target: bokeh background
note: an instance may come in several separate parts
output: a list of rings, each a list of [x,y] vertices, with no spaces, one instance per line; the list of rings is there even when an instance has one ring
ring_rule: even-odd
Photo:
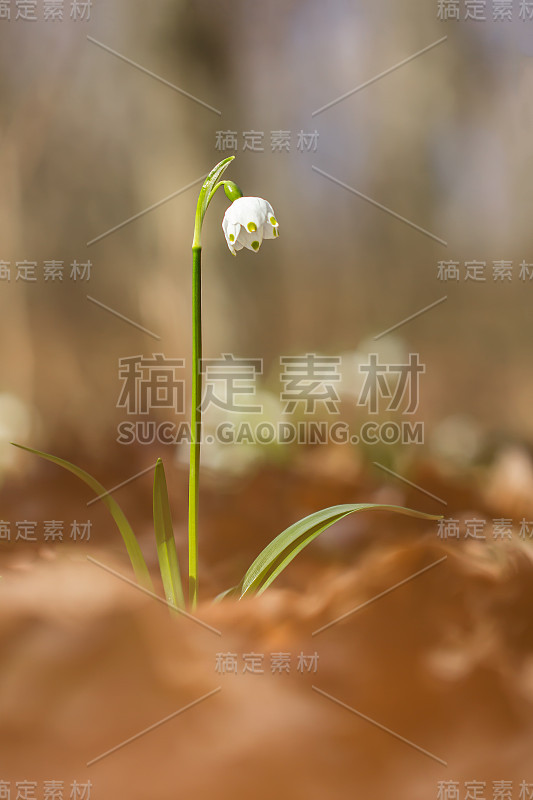
[[[480,22],[437,19],[438,3],[290,3],[126,2],[94,3],[89,22],[2,21],[2,113],[1,259],[12,263],[11,283],[1,282],[2,427],[15,428],[17,416],[25,419],[24,440],[66,446],[74,441],[94,453],[116,437],[119,357],[153,353],[155,341],[86,301],[87,293],[161,336],[160,348],[167,356],[188,357],[190,346],[190,242],[198,184],[87,248],[87,243],[198,179],[226,154],[237,155],[231,174],[248,193],[269,197],[282,223],[282,236],[275,245],[231,259],[218,229],[225,199],[217,197],[205,227],[204,325],[206,357],[224,352],[264,359],[266,375],[281,356],[311,352],[339,355],[356,351],[375,335],[445,295],[448,301],[395,332],[402,349],[419,352],[427,368],[420,399],[423,418],[431,427],[448,416],[465,415],[476,425],[520,437],[531,436],[529,348],[530,291],[533,282],[519,279],[519,264],[533,262],[530,219],[531,29],[516,11],[511,22]],[[447,242],[444,246],[313,171],[313,165]],[[445,36],[448,40],[314,117],[318,109]],[[216,114],[89,41],[88,35],[222,112]],[[15,261],[38,261],[39,280],[34,285],[15,280]],[[75,283],[67,277],[72,260],[92,262],[91,281]],[[42,278],[43,261],[64,260],[67,272],[62,283]],[[486,261],[486,283],[466,282],[464,262]],[[243,151],[243,131],[264,131],[264,152]],[[271,152],[270,131],[291,131],[291,151]],[[438,261],[459,261],[460,281],[438,280]],[[238,151],[216,150],[218,130],[238,132]],[[513,280],[493,281],[492,261],[513,261]],[[297,150],[298,131],[319,133],[316,153]]]
[[[260,774],[255,796],[344,797],[355,788],[371,797],[437,797],[437,779],[495,779],[533,780],[527,769],[532,727],[531,536],[518,534],[519,519],[533,520],[531,313],[533,290],[532,176],[533,10],[527,2],[486,3],[486,21],[464,20],[466,4],[418,0],[267,0],[263,3],[221,0],[93,0],[89,18],[70,19],[71,2],[64,2],[64,20],[44,21],[44,3],[36,3],[36,21],[16,19],[17,9],[32,3],[0,3],[0,487],[3,664],[0,778],[46,777],[48,764],[69,777],[87,777],[84,760],[213,687],[212,650],[184,628],[176,645],[173,627],[86,564],[88,552],[127,573],[122,543],[100,503],[88,507],[88,489],[60,470],[10,446],[10,440],[59,454],[84,467],[110,487],[144,473],[116,493],[138,534],[150,567],[157,570],[151,518],[151,464],[161,455],[167,469],[180,558],[186,562],[187,449],[158,444],[118,444],[120,359],[157,354],[190,360],[191,239],[200,180],[224,156],[237,156],[228,173],[246,193],[268,198],[280,222],[280,239],[232,258],[219,229],[226,201],[218,192],[204,224],[204,356],[263,359],[258,388],[269,421],[280,420],[279,358],[310,353],[342,357],[341,418],[357,426],[369,416],[356,405],[362,382],[357,368],[372,351],[393,364],[416,352],[424,366],[416,419],[424,423],[424,444],[404,446],[206,446],[203,451],[201,564],[204,600],[235,582],[264,544],[294,519],[328,504],[360,501],[395,502],[458,518],[510,519],[510,541],[442,542],[427,526],[363,517],[342,524],[310,550],[257,606],[202,609],[215,625],[234,632],[227,649],[309,648],[311,629],[447,553],[447,577],[413,590],[405,605],[389,606],[369,624],[324,646],[324,687],[356,706],[367,691],[366,712],[451,759],[450,773],[434,771],[375,741],[317,711],[299,683],[242,683],[216,713],[191,723],[195,739],[158,737],[149,748],[152,772],[125,755],[96,775],[101,797],[112,797],[126,785],[131,797],[171,797],[176,785],[201,797],[236,796]],[[16,521],[65,520],[64,542],[17,541]],[[286,740],[278,738],[284,708],[292,715],[286,738],[306,740],[290,762]],[[91,518],[91,541],[68,541],[69,522]],[[147,418],[156,422],[187,420],[188,407],[180,414],[154,407]],[[17,279],[17,262],[37,262],[35,283]],[[262,152],[243,148],[243,132],[263,132]],[[70,264],[91,262],[91,280],[70,279]],[[289,132],[290,150],[272,151],[271,131]],[[486,281],[466,280],[466,263],[484,262]],[[44,279],[44,263],[64,262],[63,281]],[[237,150],[217,147],[219,131],[237,132]],[[440,262],[457,263],[460,279],[439,279]],[[90,300],[88,296],[158,335],[158,341]],[[115,715],[108,737],[99,717],[116,698]],[[89,720],[77,746],[69,744],[82,710]],[[435,302],[435,306],[378,340],[372,338]],[[298,149],[298,132],[316,135],[316,149]],[[203,774],[203,740],[208,743],[214,775]],[[509,278],[494,280],[493,265],[506,262]],[[183,657],[188,666],[176,676],[173,665]],[[380,764],[394,763],[389,784]],[[43,675],[35,686],[30,663]],[[249,710],[253,695],[262,713]],[[121,679],[134,662],[133,678]]]

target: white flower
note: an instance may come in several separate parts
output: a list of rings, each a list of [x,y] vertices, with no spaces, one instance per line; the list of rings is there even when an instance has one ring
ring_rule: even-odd
[[[226,211],[222,224],[228,246],[233,255],[244,247],[255,252],[259,250],[261,243],[263,239],[273,239],[279,236],[279,224],[276,219],[271,205],[263,198],[243,196],[235,200]]]

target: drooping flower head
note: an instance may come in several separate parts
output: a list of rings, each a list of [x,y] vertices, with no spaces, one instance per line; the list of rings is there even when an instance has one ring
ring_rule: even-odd
[[[266,200],[258,197],[241,196],[234,200],[227,210],[223,219],[222,226],[228,246],[233,255],[244,247],[255,252],[259,250],[263,239],[273,239],[279,237],[279,224],[275,217],[272,207]]]

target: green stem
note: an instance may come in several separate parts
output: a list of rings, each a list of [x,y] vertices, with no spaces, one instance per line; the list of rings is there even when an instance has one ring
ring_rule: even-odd
[[[218,188],[225,186],[226,182],[218,180],[235,157],[231,156],[218,163],[211,171],[204,182],[199,194],[196,211],[192,249],[193,268],[192,273],[192,324],[193,328],[192,369],[191,437],[190,452],[188,529],[189,549],[189,599],[192,609],[196,607],[198,599],[198,530],[201,423],[202,378],[200,371],[202,354],[201,299],[201,232],[204,216],[211,201]],[[232,187],[228,195],[243,196],[239,188],[231,182],[227,183]]]
[[[192,609],[196,607],[198,596],[198,520],[199,498],[199,481],[201,426],[201,410],[202,376],[200,372],[202,351],[201,304],[201,246],[193,243],[192,254],[193,263],[192,278],[192,324],[193,328],[192,367],[191,439],[190,448],[189,493],[189,527],[188,531],[189,547],[189,598]]]

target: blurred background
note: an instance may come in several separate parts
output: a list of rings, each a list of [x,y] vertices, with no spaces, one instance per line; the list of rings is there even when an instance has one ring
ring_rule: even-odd
[[[438,3],[323,3],[307,2],[230,3],[143,1],[93,3],[90,20],[64,21],[24,20],[1,20],[2,108],[1,260],[11,264],[11,280],[1,281],[2,428],[20,440],[64,449],[74,444],[95,455],[116,438],[119,393],[118,359],[138,354],[188,358],[190,347],[190,246],[198,183],[101,239],[105,233],[196,181],[225,155],[237,156],[230,173],[246,193],[268,197],[282,223],[280,241],[232,260],[219,230],[226,198],[216,196],[204,229],[204,347],[207,358],[226,352],[264,360],[265,384],[281,356],[315,352],[336,356],[357,351],[379,333],[446,295],[448,300],[395,332],[399,349],[418,352],[427,369],[420,393],[420,414],[431,430],[446,417],[464,415],[481,428],[523,438],[531,437],[529,332],[532,280],[520,276],[520,264],[533,262],[530,211],[532,25],[515,13],[511,21],[483,21],[438,19]],[[444,37],[449,38],[379,80],[313,116],[317,110]],[[427,236],[318,173],[315,167],[437,237]],[[87,294],[159,335],[160,343],[87,300]],[[106,46],[212,107],[204,106],[101,48]],[[485,283],[466,279],[465,261],[485,262]],[[17,277],[16,262],[37,262],[35,283]],[[44,262],[64,262],[64,280],[45,278]],[[245,148],[244,132],[263,132],[262,152]],[[440,261],[458,262],[459,278],[439,279]],[[92,264],[89,280],[70,278],[73,261]],[[272,151],[271,133],[290,132],[290,148]],[[493,262],[512,262],[512,276],[493,280]],[[238,148],[225,148],[216,132],[235,132]],[[310,151],[298,146],[299,132],[317,135]]]
[[[267,423],[307,420],[303,406],[287,415],[281,398],[280,359],[311,354],[339,359],[338,414],[355,432],[372,416],[360,401],[364,381],[359,367],[375,352],[384,364],[405,364],[413,352],[424,366],[413,420],[423,424],[423,441],[332,444],[207,444],[203,450],[201,554],[205,597],[232,585],[266,541],[295,519],[326,504],[362,501],[402,503],[457,519],[509,520],[498,546],[519,547],[509,563],[487,534],[489,553],[463,553],[483,588],[512,582],[517,562],[528,576],[533,513],[531,322],[533,287],[532,169],[533,9],[528,2],[469,2],[268,0],[264,3],[193,0],[94,0],[90,3],[12,2],[0,2],[0,546],[13,608],[7,642],[15,620],[39,619],[38,605],[26,609],[16,580],[37,569],[46,577],[55,559],[102,551],[127,569],[120,540],[100,503],[88,507],[88,489],[57,468],[9,446],[11,440],[73,460],[111,488],[143,473],[116,493],[138,533],[150,566],[156,569],[151,518],[151,466],[160,455],[167,468],[180,557],[186,559],[187,446],[149,440],[118,442],[121,423],[179,424],[189,417],[191,326],[191,244],[196,203],[203,176],[223,157],[236,156],[227,174],[248,194],[268,198],[280,223],[280,239],[232,258],[219,227],[228,201],[219,191],[204,224],[203,309],[204,357],[262,360],[255,393]],[[335,610],[350,593],[338,575],[373,543],[395,560],[395,541],[408,550],[427,534],[430,548],[448,545],[423,526],[362,518],[339,525],[280,584],[295,593],[329,569],[341,580]],[[155,357],[184,360],[179,376],[186,388],[180,408],[153,403],[145,414],[122,403],[124,362]],[[493,635],[491,613],[482,602],[477,637],[454,640],[463,658],[453,680],[485,665],[468,661],[479,640],[492,669],[508,643]],[[502,763],[503,774],[522,779],[522,750],[530,720],[500,718],[495,710],[495,732],[502,719],[519,733],[516,748]],[[428,788],[408,766],[402,779],[412,797],[430,797]],[[522,607],[516,650],[531,653],[530,622]],[[225,419],[250,421],[246,414],[206,411],[206,431]],[[91,521],[91,537],[80,543],[69,532],[74,521]],[[500,620],[509,620],[521,603],[504,591]],[[440,698],[449,653],[428,682]],[[45,538],[45,522],[64,520],[64,539]],[[374,549],[376,575],[401,580],[402,569],[381,572],[380,550]],[[17,728],[14,713],[5,730],[25,736],[33,713]],[[531,659],[522,667],[527,703],[531,703]],[[406,409],[383,410],[378,421],[402,421]],[[455,772],[485,764],[482,747]],[[488,683],[477,700],[480,706],[500,691]],[[280,618],[266,610],[266,629],[279,632]],[[331,423],[332,416],[320,403],[311,418]],[[524,698],[501,695],[505,714]],[[21,534],[22,520],[35,522],[35,537]],[[368,796],[391,797],[391,787],[371,788]],[[9,663],[13,676],[31,648]],[[350,734],[332,732],[346,744]]]

